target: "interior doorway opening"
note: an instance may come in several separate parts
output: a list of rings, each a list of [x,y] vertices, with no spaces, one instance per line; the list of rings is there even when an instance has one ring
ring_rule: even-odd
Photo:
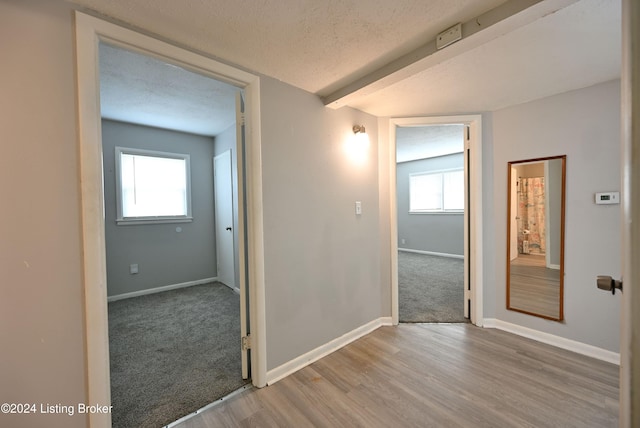
[[[464,269],[465,264],[464,225],[466,202],[465,142],[466,126],[462,124],[439,124],[419,126],[398,126],[396,130],[396,165],[398,237],[398,276],[399,322],[468,322],[468,311],[466,311]]]
[[[477,115],[462,116],[401,118],[390,119],[389,131],[390,163],[391,239],[392,320],[395,325],[400,321],[399,265],[399,250],[408,242],[406,238],[399,235],[399,225],[400,209],[398,199],[399,195],[398,154],[397,142],[399,132],[401,136],[405,128],[436,129],[429,126],[459,126],[463,131],[464,146],[463,151],[463,185],[464,189],[463,204],[463,281],[462,304],[465,318],[475,325],[482,326],[482,176],[481,145],[482,141],[481,116]],[[439,169],[434,180],[438,182],[454,182],[461,177],[456,177],[455,168]],[[432,251],[434,256],[456,255],[452,252]],[[441,200],[438,210],[445,210],[445,203]],[[446,205],[451,208],[449,201]]]
[[[105,43],[99,43],[105,223],[110,377],[113,427],[167,425],[248,384],[248,361],[243,357],[241,336],[246,335],[246,311],[241,311],[246,295],[236,281],[240,267],[237,241],[243,236],[238,227],[238,174],[244,170],[237,167],[237,151],[244,148],[236,124],[241,119],[236,105],[239,88],[152,57]]]

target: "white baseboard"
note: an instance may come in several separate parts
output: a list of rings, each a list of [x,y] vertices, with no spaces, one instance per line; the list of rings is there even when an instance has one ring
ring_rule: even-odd
[[[120,294],[118,295],[108,296],[107,301],[110,302],[145,295],[158,293],[171,290],[209,283],[217,281],[217,277],[211,277],[213,278],[208,278],[181,283],[164,286],[127,293]]]
[[[442,257],[454,258],[459,259],[464,259],[464,255],[459,255],[447,253],[434,252],[430,251],[417,250],[404,248],[398,248],[398,251],[401,251],[413,253],[430,255]]]
[[[392,321],[391,317],[381,317],[370,322],[304,354],[267,372],[267,385],[271,385],[289,375],[330,354],[382,326],[388,326],[392,325]]]
[[[532,329],[515,324],[496,319],[488,319],[484,318],[483,328],[494,328],[532,339],[544,343],[604,361],[618,365],[620,365],[620,354],[618,353],[587,344],[551,334]]]

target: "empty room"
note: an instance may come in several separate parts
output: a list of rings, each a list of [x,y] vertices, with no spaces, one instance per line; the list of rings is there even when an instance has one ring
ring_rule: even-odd
[[[7,0],[0,2],[3,56],[2,141],[7,141],[0,184],[6,205],[0,269],[3,352],[0,425],[18,427],[203,426],[634,426],[636,393],[633,295],[636,204],[631,187],[638,180],[632,151],[637,113],[634,107],[638,5],[628,0],[492,0],[369,2],[208,2],[64,0]],[[436,311],[422,304],[424,318],[404,319],[403,304],[418,302],[403,290],[403,255],[429,256],[463,265],[437,279],[433,265],[416,272],[417,283],[442,288],[455,277],[456,318],[426,318]],[[213,300],[177,297],[202,288],[223,291],[230,297],[232,341],[217,344],[234,354],[233,384],[219,396],[196,392],[194,398],[180,398],[180,393],[211,389],[218,350],[205,351],[199,364],[179,355],[217,336],[209,325],[222,324]],[[106,62],[102,55],[111,48],[163,64],[169,80],[146,68],[132,81],[145,91],[136,98],[134,86],[123,87],[114,100],[141,113],[144,99],[172,91],[177,96],[160,109],[168,113],[157,124],[109,114],[108,79],[133,77],[131,64]],[[190,96],[211,105],[216,93],[183,85],[175,73],[220,82],[230,93],[229,120],[216,130],[193,130],[183,125],[200,111],[181,103]],[[399,160],[405,130],[459,124],[464,145],[446,153]],[[161,395],[152,391],[169,392],[167,400],[137,412],[136,422],[121,422],[135,411],[123,391],[148,404]],[[148,196],[145,180],[168,191],[147,207],[135,207]],[[161,313],[140,320],[136,302],[145,301]],[[161,420],[156,416],[183,400],[191,404]],[[132,360],[150,340],[159,340],[140,362]],[[134,366],[147,370],[113,379]],[[126,317],[118,307],[135,305]],[[210,126],[218,114],[204,113]],[[111,340],[122,332],[124,346]],[[144,380],[135,393],[133,379]]]

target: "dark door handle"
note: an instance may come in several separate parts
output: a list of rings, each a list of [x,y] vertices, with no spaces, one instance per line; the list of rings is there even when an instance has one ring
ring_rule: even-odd
[[[228,231],[231,231],[233,229],[230,227],[226,227],[227,232]]]
[[[607,291],[611,291],[614,295],[616,289],[622,290],[622,281],[618,280],[614,280],[611,276],[597,276],[597,288]]]

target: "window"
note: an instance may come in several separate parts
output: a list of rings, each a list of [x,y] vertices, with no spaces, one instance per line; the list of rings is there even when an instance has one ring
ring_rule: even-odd
[[[409,190],[410,207],[409,211],[413,213],[450,212],[458,212],[464,210],[464,170],[453,170],[430,173],[423,173],[411,174],[409,177]]]
[[[192,220],[191,213],[190,180],[190,160],[189,155],[116,147],[116,158],[117,224],[130,224],[172,222],[187,222]]]

